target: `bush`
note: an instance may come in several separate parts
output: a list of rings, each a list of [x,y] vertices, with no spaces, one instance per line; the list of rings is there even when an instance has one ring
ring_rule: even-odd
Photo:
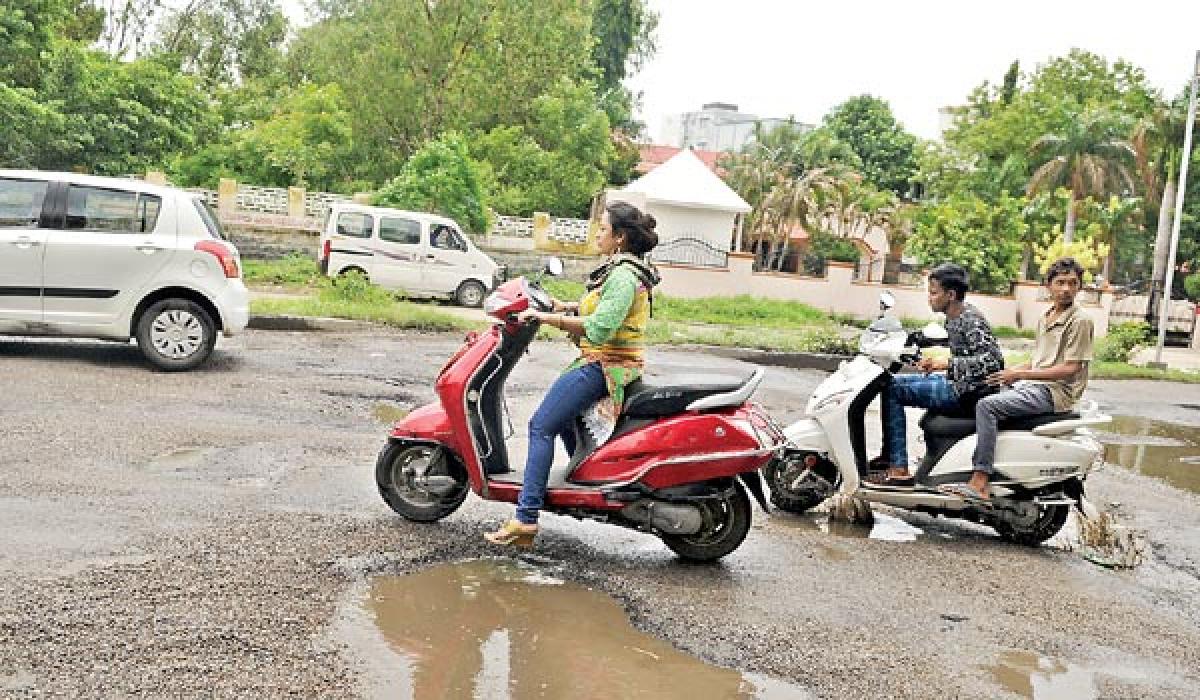
[[[1190,300],[1195,301],[1200,300],[1200,272],[1196,272],[1184,278],[1184,285],[1187,296]]]
[[[1144,322],[1121,323],[1110,327],[1108,334],[1097,342],[1095,352],[1095,360],[1103,362],[1128,362],[1130,355],[1137,346],[1148,342],[1150,332],[1149,325]]]
[[[327,288],[321,290],[319,296],[320,300],[326,302],[348,302],[369,305],[387,306],[395,302],[396,298],[391,292],[370,283],[365,276],[357,272],[349,272],[338,277],[334,284]]]
[[[279,260],[266,261],[260,260],[243,260],[244,272],[244,281],[248,284],[267,284],[285,286],[315,286],[323,283],[325,278],[320,272],[314,259],[310,256],[298,253],[292,253]]]

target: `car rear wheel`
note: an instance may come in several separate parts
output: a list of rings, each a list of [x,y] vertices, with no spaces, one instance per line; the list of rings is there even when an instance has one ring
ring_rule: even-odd
[[[172,298],[158,301],[148,307],[138,319],[136,330],[136,340],[144,356],[161,371],[185,371],[195,368],[208,359],[216,343],[216,326],[209,312],[194,302],[184,299]]]

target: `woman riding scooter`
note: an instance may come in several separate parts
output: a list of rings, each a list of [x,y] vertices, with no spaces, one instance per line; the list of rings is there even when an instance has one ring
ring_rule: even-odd
[[[619,414],[626,386],[641,376],[644,363],[644,335],[650,314],[652,289],[660,279],[653,265],[644,260],[644,256],[657,245],[656,220],[628,203],[618,202],[606,206],[595,242],[600,251],[610,258],[588,276],[587,293],[578,304],[554,300],[554,313],[531,310],[521,312],[517,320],[525,322],[536,320],[564,331],[578,344],[581,354],[555,382],[530,420],[528,456],[515,518],[483,537],[497,545],[533,546],[554,455],[554,437],[561,436],[569,453],[574,451],[572,421],[598,401],[600,413],[612,423]],[[564,314],[576,310],[578,317]]]

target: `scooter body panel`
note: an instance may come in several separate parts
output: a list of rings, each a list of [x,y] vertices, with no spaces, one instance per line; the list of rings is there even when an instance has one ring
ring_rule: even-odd
[[[1015,481],[1028,488],[1039,488],[1064,479],[1082,476],[1090,465],[1096,453],[1092,446],[1065,438],[1040,437],[1024,431],[1003,431],[998,434],[995,455],[995,471],[1007,481]],[[977,435],[968,435],[948,449],[931,471],[928,480],[932,483],[949,483],[965,472],[968,476],[972,469],[972,458],[977,442]]]

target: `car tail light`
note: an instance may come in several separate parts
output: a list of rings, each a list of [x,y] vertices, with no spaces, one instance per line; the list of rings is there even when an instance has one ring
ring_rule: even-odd
[[[237,257],[227,246],[220,242],[208,240],[206,241],[201,241],[195,244],[195,250],[212,254],[217,258],[223,270],[224,274],[227,278],[236,278],[240,277],[240,272]]]
[[[322,261],[329,259],[331,252],[331,239],[326,239],[322,245],[319,260]]]

